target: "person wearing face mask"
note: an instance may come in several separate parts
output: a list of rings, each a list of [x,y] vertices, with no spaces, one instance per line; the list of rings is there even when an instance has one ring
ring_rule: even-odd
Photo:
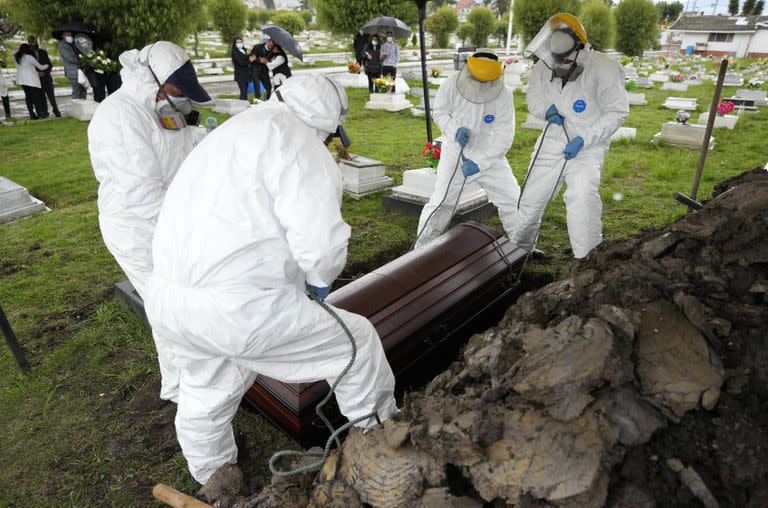
[[[400,60],[400,49],[398,44],[394,41],[393,32],[389,31],[386,35],[387,39],[382,48],[381,53],[383,61],[382,62],[382,75],[391,77],[394,81],[397,74],[397,66]],[[395,94],[395,87],[393,86],[390,91]]]
[[[571,14],[559,13],[550,18],[524,51],[526,57],[536,56],[538,60],[529,76],[527,100],[529,114],[546,120],[547,126],[539,137],[532,157],[510,240],[527,251],[533,248],[545,208],[565,180],[566,188],[564,195],[567,225],[574,258],[582,258],[602,240],[601,201],[599,189],[603,160],[610,146],[610,139],[630,112],[624,85],[624,74],[620,64],[603,53],[591,49],[582,23]]]
[[[65,76],[70,82],[72,89],[71,99],[84,99],[88,96],[86,87],[80,84],[78,78],[78,70],[81,68],[78,51],[74,44],[74,37],[72,32],[65,31],[60,33],[53,33],[54,38],[59,39],[58,46],[59,53],[63,64]]]
[[[219,127],[187,158],[170,187],[158,220],[154,240],[154,270],[144,305],[155,334],[172,347],[182,373],[175,430],[193,478],[204,485],[220,467],[238,462],[232,422],[242,397],[259,373],[290,384],[327,380],[332,383],[347,366],[351,353],[349,338],[337,321],[307,294],[322,300],[345,265],[350,227],[341,216],[342,185],[340,169],[326,147],[336,135],[346,147],[351,143],[343,128],[349,102],[343,88],[326,76],[297,76],[288,80],[265,105],[240,113]],[[365,317],[334,308],[351,332],[357,345],[357,358],[334,392],[341,412],[350,420],[376,412],[382,423],[397,410],[393,393],[395,380],[376,330]],[[367,429],[377,424],[373,417],[357,423]],[[205,486],[198,495],[212,503]],[[262,133],[261,143],[253,143],[253,132]]]
[[[265,65],[269,73],[272,89],[275,90],[281,86],[286,80],[292,76],[291,70],[288,64],[288,59],[286,54],[280,45],[269,39],[265,45],[269,55],[260,59],[261,63]]]
[[[371,93],[379,91],[375,85],[375,79],[382,76],[382,69],[381,48],[379,44],[379,36],[374,34],[371,38],[369,42],[365,47],[364,52],[365,56],[364,65],[365,72],[368,78],[368,88]]]
[[[250,62],[249,57],[244,45],[242,37],[237,36],[233,41],[231,52],[231,57],[234,68],[234,79],[238,85],[240,93],[239,100],[248,100],[248,89],[251,82],[250,67]]]
[[[120,55],[122,87],[105,99],[98,107],[88,128],[88,145],[92,167],[99,184],[98,195],[99,223],[105,244],[142,298],[146,296],[146,286],[152,273],[152,243],[156,221],[168,187],[181,164],[192,149],[195,139],[192,129],[185,128],[192,112],[191,100],[207,103],[211,98],[199,83],[193,66],[182,48],[170,42],[161,41],[140,50],[129,50]],[[178,396],[178,372],[164,344],[156,339],[161,375],[161,398],[175,401]]]

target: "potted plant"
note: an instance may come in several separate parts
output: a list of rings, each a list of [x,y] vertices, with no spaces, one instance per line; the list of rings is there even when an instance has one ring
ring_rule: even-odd
[[[352,62],[354,63],[350,63],[347,65],[348,71],[349,73],[356,74],[360,74],[361,68],[360,64],[356,62]]]
[[[432,169],[433,173],[436,173],[438,165],[440,160],[441,154],[441,144],[438,140],[433,142],[426,142],[424,150],[422,150],[421,155],[425,157],[429,165]]]
[[[625,82],[625,90],[628,92],[632,93],[636,91],[638,87],[637,82],[633,80],[628,80],[626,81]]]
[[[685,80],[685,76],[681,73],[677,72],[670,74],[669,78],[671,82],[677,83],[681,83]]]
[[[356,160],[356,156],[352,155],[348,148],[344,146],[340,143],[335,143],[334,146],[335,152],[336,152],[334,156],[337,163],[341,161],[352,161]]]

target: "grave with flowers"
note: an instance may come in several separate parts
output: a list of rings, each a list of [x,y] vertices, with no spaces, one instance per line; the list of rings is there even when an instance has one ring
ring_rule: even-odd
[[[717,114],[714,120],[713,128],[721,128],[734,129],[739,118],[737,115],[732,115],[735,109],[734,102],[725,100],[727,101],[720,102],[717,107]],[[706,112],[699,115],[697,123],[702,125],[706,125],[709,118],[709,113]]]
[[[640,93],[636,91],[638,87],[636,80],[626,80],[625,83],[625,89],[627,93],[627,97],[629,105],[646,105],[647,103],[644,93]]]
[[[335,157],[341,171],[344,193],[355,199],[392,187],[394,180],[385,174],[385,166],[383,162],[359,155],[351,154],[342,144],[335,144]]]
[[[657,144],[663,142],[670,145],[678,146],[688,148],[701,148],[705,138],[706,132],[706,125],[688,124],[691,114],[682,109],[677,111],[675,118],[676,122],[667,122],[662,125],[662,130],[654,136],[652,143]],[[709,151],[715,147],[715,138],[710,136],[708,147]]]
[[[365,109],[380,110],[384,110],[394,112],[412,108],[413,104],[405,98],[405,91],[399,91],[396,87],[396,82],[389,76],[376,78],[374,81],[377,91],[370,94],[369,100],[365,105]]]

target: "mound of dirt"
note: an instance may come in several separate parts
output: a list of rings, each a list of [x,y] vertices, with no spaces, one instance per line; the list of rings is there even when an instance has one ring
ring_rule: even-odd
[[[768,490],[768,171],[754,171],[721,184],[702,210],[684,217],[663,230],[605,244],[573,266],[568,277],[520,298],[496,327],[473,337],[458,360],[422,391],[409,395],[401,414],[380,429],[365,435],[354,430],[318,477],[275,481],[245,506],[355,506],[394,507],[507,506],[542,507],[765,506]]]

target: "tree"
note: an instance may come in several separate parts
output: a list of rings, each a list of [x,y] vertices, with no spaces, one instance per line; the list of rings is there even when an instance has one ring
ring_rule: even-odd
[[[206,0],[198,0],[199,4],[198,16],[195,20],[193,28],[194,42],[193,51],[195,56],[199,56],[199,32],[206,30],[211,20],[207,8]]]
[[[480,6],[471,10],[466,21],[474,27],[474,32],[471,38],[473,44],[477,47],[487,46],[488,37],[493,34],[496,28],[496,19],[493,13],[489,8]]]
[[[254,31],[260,28],[262,24],[260,21],[260,16],[258,11],[253,9],[249,9],[247,16],[247,29],[250,31]]]
[[[284,29],[294,36],[306,29],[306,24],[303,18],[299,14],[292,12],[284,12],[276,15],[272,18],[272,23]]]
[[[735,16],[738,15],[739,11],[739,0],[729,0],[728,9],[728,11],[731,16]]]
[[[531,41],[551,16],[559,12],[567,12],[578,16],[580,3],[579,0],[516,0],[513,11],[514,26],[517,33],[521,34],[526,45]]]
[[[493,35],[497,38],[499,45],[504,46],[506,43],[507,34],[508,30],[509,16],[508,12],[505,12],[501,19],[496,21],[496,27]]]
[[[756,3],[755,7],[753,10],[753,15],[762,15],[764,8],[765,3],[764,0],[758,0]]]
[[[497,16],[502,16],[505,11],[508,10],[509,4],[509,0],[483,0],[483,5],[490,8],[494,11]]]
[[[298,11],[298,13],[302,18],[304,21],[306,25],[308,25],[312,22],[313,16],[313,15],[312,11],[307,9],[308,10],[302,10]]]
[[[416,4],[413,0],[319,0],[311,0],[316,9],[318,24],[324,29],[338,35],[351,35],[357,33],[364,24],[372,18],[378,16],[392,16],[402,20],[407,26],[414,26],[418,19]]]
[[[617,32],[616,49],[624,53],[628,56],[642,56],[644,50],[653,47],[658,41],[658,35],[659,12],[651,0],[622,0],[616,8],[615,12]]]
[[[744,0],[744,2],[742,6],[742,15],[752,15],[756,5],[756,0]]]
[[[241,36],[246,27],[247,6],[240,0],[209,0],[208,9],[212,19],[213,25],[220,34],[223,42],[231,44],[232,40],[236,37]]]
[[[116,55],[125,50],[133,48],[141,48],[150,43],[160,40],[179,42],[194,31],[194,26],[199,18],[202,5],[201,0],[47,0],[43,8],[38,0],[8,0],[6,6],[12,20],[23,26],[26,32],[36,34],[48,34],[62,21],[70,19],[78,19],[95,26],[100,33],[108,39],[105,48],[108,53]]]
[[[467,40],[471,40],[474,36],[475,28],[472,24],[468,23],[462,23],[458,28],[456,32],[457,37],[461,40],[462,46],[464,46]]]
[[[454,32],[459,26],[458,16],[453,8],[447,6],[443,6],[429,16],[426,21],[425,27],[427,31],[433,35],[433,46],[439,48],[447,48],[450,34]]]
[[[610,7],[601,0],[588,0],[582,7],[581,14],[579,18],[585,28],[588,39],[591,45],[598,51],[603,51],[614,46],[613,45],[616,29],[614,15]]]
[[[668,23],[676,20],[682,12],[684,7],[682,3],[678,1],[669,2],[663,1],[656,4],[656,6],[660,13],[661,20]]]

